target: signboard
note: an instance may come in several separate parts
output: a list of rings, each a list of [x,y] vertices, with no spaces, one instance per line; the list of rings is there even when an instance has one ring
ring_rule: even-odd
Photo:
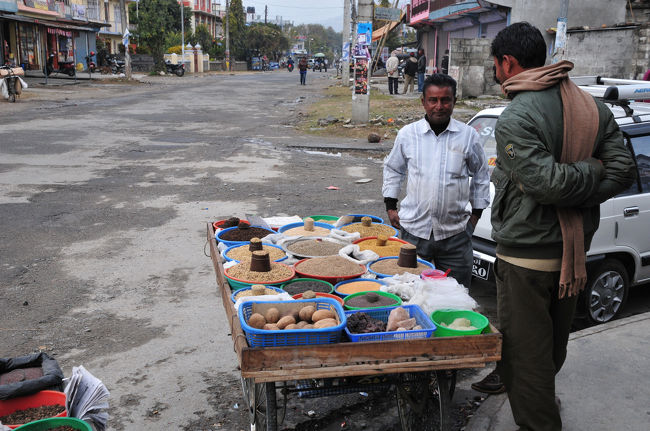
[[[348,42],[344,42],[342,45],[342,51],[341,60],[344,61],[349,61],[350,59],[350,43]]]
[[[365,57],[355,57],[354,78],[354,95],[368,95],[368,59]]]
[[[246,9],[246,13],[249,14],[255,14],[255,7],[247,7]]]
[[[372,22],[362,22],[357,24],[357,40],[358,44],[363,45],[369,45],[372,40]]]
[[[384,46],[382,49],[381,55],[381,59],[384,64],[385,64],[389,57],[389,51],[388,47]]]
[[[376,20],[395,21],[400,21],[401,10],[399,8],[395,8],[375,7],[374,13],[374,17]]]
[[[24,3],[26,6],[41,10],[52,11],[57,12],[55,1],[53,0],[25,0]]]

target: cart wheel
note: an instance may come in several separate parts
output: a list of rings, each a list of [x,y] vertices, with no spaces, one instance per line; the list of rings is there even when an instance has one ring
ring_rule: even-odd
[[[253,379],[246,379],[242,378],[241,381],[245,399],[249,413],[250,426],[251,431],[277,431],[277,417],[275,382],[263,383],[254,383]]]
[[[455,384],[455,372],[444,371],[402,374],[396,392],[398,409],[402,431],[444,431],[450,429],[451,422],[449,412],[454,389],[451,385],[452,379]]]
[[[10,93],[8,99],[9,102],[14,103],[15,103],[16,97],[15,93]]]

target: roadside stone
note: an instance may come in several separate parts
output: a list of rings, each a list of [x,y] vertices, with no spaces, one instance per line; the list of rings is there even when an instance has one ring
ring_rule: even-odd
[[[379,134],[375,133],[370,133],[368,136],[368,142],[371,143],[378,143],[381,141],[381,137]]]
[[[345,120],[344,123],[345,125],[346,123],[346,125],[351,123],[351,118],[349,118]]]
[[[318,122],[319,126],[325,126],[336,123],[340,120],[338,118],[331,116],[327,116],[329,117],[319,119]]]

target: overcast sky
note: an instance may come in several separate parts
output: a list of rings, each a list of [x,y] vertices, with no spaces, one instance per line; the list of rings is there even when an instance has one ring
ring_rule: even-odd
[[[255,7],[256,15],[264,16],[265,4],[268,8],[268,15],[269,19],[274,18],[279,15],[286,21],[293,21],[295,25],[312,23],[317,24],[321,24],[326,27],[330,26],[337,31],[341,31],[343,26],[343,8],[344,0],[243,0],[244,11],[248,7]],[[406,4],[408,0],[400,0],[400,4]]]

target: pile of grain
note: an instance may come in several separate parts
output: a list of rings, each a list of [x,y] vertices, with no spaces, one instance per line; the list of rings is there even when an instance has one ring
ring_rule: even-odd
[[[226,255],[230,259],[242,262],[251,260],[252,252],[249,250],[250,244],[244,244],[240,246],[235,247],[228,251]],[[263,244],[262,246],[263,250],[269,253],[269,257],[271,261],[276,261],[285,257],[286,255],[283,250],[269,245]]]
[[[386,258],[388,259],[383,259],[371,264],[369,268],[374,271],[381,274],[391,275],[402,274],[407,272],[412,273],[418,275],[425,270],[432,268],[418,261],[416,268],[402,267],[397,265],[398,258]]]
[[[294,273],[291,268],[285,265],[273,262],[271,262],[271,271],[266,272],[250,271],[250,262],[241,262],[225,270],[225,272],[229,277],[244,281],[244,282],[267,283],[272,283],[288,279],[294,275]]]
[[[312,257],[337,255],[340,249],[346,245],[344,244],[326,240],[309,239],[307,240],[299,240],[286,245],[286,249],[290,252],[298,256]]]
[[[361,251],[368,250],[374,251],[376,253],[381,257],[398,256],[401,247],[403,243],[399,241],[388,239],[385,245],[381,246],[377,244],[378,240],[379,239],[373,238],[358,242],[357,244],[360,248]]]
[[[295,265],[295,269],[301,273],[321,277],[344,277],[359,274],[365,272],[364,267],[351,261],[339,256],[329,256],[325,257],[317,257],[305,260],[300,262]]]
[[[372,223],[368,226],[365,226],[361,223],[354,223],[341,227],[341,230],[352,233],[355,232],[359,232],[362,238],[372,236],[385,235],[389,237],[395,236],[395,229],[390,226],[384,224],[378,223]]]
[[[326,236],[330,233],[329,229],[318,226],[313,226],[313,230],[306,230],[304,226],[299,226],[286,230],[282,232],[285,236]]]

